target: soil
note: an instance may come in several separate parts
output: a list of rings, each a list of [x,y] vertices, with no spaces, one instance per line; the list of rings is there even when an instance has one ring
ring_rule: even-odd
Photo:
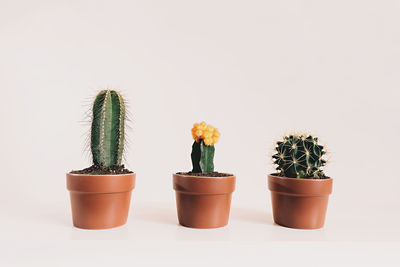
[[[191,176],[206,177],[224,177],[233,176],[233,174],[224,173],[214,172],[203,173],[185,172],[179,172],[176,174],[183,175]]]
[[[74,170],[69,173],[76,174],[96,175],[111,175],[126,174],[133,173],[133,172],[127,169],[125,169],[124,165],[107,167],[104,167],[92,165],[92,166],[82,170]]]
[[[330,179],[330,177],[329,177],[324,174],[321,174],[323,175],[318,178],[311,176],[313,177],[305,177],[300,179],[313,179],[317,180],[322,179]],[[299,178],[293,177],[285,177],[280,175],[280,173],[274,173],[270,175],[274,176],[288,178],[293,179],[297,179]]]

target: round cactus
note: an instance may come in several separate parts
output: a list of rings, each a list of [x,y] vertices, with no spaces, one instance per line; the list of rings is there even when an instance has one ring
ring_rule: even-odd
[[[327,163],[323,158],[326,153],[323,146],[318,144],[318,138],[310,135],[290,135],[284,137],[282,141],[278,141],[276,145],[276,153],[272,157],[280,176],[292,178],[326,178],[321,168]]]

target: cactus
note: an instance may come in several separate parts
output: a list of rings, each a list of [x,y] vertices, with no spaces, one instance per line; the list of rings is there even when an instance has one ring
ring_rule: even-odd
[[[218,141],[220,134],[217,129],[211,126],[206,124],[204,121],[199,124],[196,123],[192,129],[192,135],[195,141],[192,146],[192,151],[191,155],[192,163],[193,167],[192,172],[197,173],[205,173],[214,172],[214,164],[213,162],[215,150],[214,144]]]
[[[318,138],[310,135],[291,135],[283,137],[283,141],[278,141],[276,145],[276,153],[272,157],[280,176],[292,178],[326,178],[321,168],[327,163],[323,158],[326,153],[323,146],[318,144]]]
[[[123,98],[120,93],[113,90],[102,90],[97,95],[94,101],[92,112],[91,137],[91,148],[93,163],[96,166],[104,167],[119,166],[121,165],[122,157],[124,149],[125,127],[125,106]]]

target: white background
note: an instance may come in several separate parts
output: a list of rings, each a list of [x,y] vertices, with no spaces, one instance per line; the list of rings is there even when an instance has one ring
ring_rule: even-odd
[[[183,1],[14,1],[0,0],[0,105],[1,139],[0,160],[1,172],[0,189],[0,263],[25,265],[58,266],[99,262],[105,264],[134,263],[189,264],[194,266],[214,263],[249,265],[249,260],[263,265],[283,262],[298,266],[347,265],[398,266],[400,211],[399,141],[400,2],[371,0],[301,1]],[[85,115],[96,92],[107,87],[121,90],[129,104],[132,128],[128,133],[127,167],[137,173],[137,186],[133,193],[132,205],[127,225],[113,230],[87,231],[73,228],[68,195],[65,185],[65,173],[73,169],[81,169],[90,166],[88,154],[83,152],[88,129]],[[316,134],[328,148],[330,161],[325,173],[334,179],[334,191],[331,195],[325,229],[309,231],[288,229],[273,224],[266,178],[273,170],[270,158],[275,140],[292,131],[305,131]],[[226,227],[214,230],[194,230],[178,226],[171,173],[190,170],[191,126],[203,120],[218,128],[222,135],[216,146],[215,166],[217,171],[234,173],[237,177],[237,189],[233,196],[230,224]]]

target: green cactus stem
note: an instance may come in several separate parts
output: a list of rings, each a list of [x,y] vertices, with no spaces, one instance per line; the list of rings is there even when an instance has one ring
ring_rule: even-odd
[[[121,165],[122,157],[124,148],[125,128],[125,106],[123,98],[119,93],[113,90],[103,90],[98,93],[95,99],[93,106],[92,113],[91,140],[91,150],[94,165],[104,167],[118,166]]]
[[[192,146],[192,150],[191,154],[192,164],[193,167],[192,172],[197,173],[201,173],[202,171],[200,166],[201,154],[201,142],[197,142],[195,140]]]
[[[195,141],[192,146],[192,154],[191,152],[192,163],[193,167],[192,172],[197,173],[205,173],[214,172],[214,162],[213,164],[215,149],[214,145],[207,146],[201,138],[199,141]]]
[[[276,153],[272,157],[280,176],[292,178],[326,178],[321,168],[327,163],[323,158],[326,153],[323,146],[318,144],[318,138],[310,135],[291,135],[283,137],[283,141],[278,141],[276,145]]]

